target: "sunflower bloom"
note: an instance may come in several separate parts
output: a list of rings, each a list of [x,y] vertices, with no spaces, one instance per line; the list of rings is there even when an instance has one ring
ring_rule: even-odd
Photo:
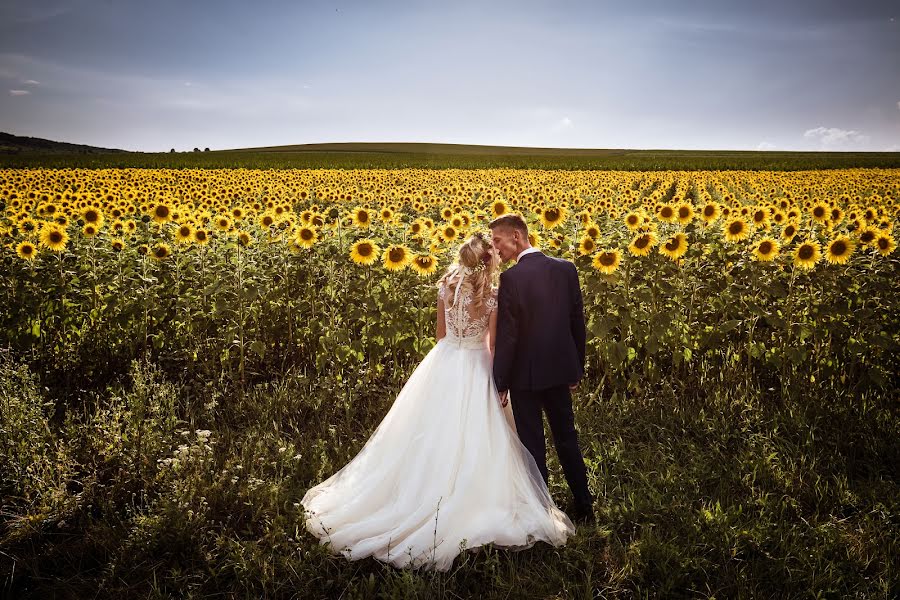
[[[596,243],[591,236],[586,235],[580,242],[578,248],[579,254],[582,256],[587,256],[591,254],[595,251],[596,247]]]
[[[161,224],[168,222],[172,219],[172,211],[171,207],[164,203],[158,203],[153,208],[151,212],[151,216],[154,222]]]
[[[609,275],[615,272],[620,265],[621,257],[619,250],[615,249],[606,249],[595,254],[592,263],[593,267],[605,275]]]
[[[565,222],[567,214],[566,208],[561,207],[550,207],[541,211],[540,215],[540,219],[543,226],[548,229],[554,228]]]
[[[807,240],[799,245],[794,252],[794,265],[804,269],[812,269],[821,258],[821,254],[819,244],[811,240]]]
[[[628,247],[630,253],[635,256],[645,256],[649,254],[658,241],[655,235],[651,232],[648,232],[637,235],[632,241]]]
[[[28,241],[21,241],[16,247],[16,252],[19,257],[25,260],[34,260],[37,255],[37,248],[32,242]]]
[[[403,269],[409,264],[412,259],[412,254],[409,248],[403,245],[392,245],[385,249],[382,258],[384,267],[390,271],[399,271]]]
[[[52,225],[47,225],[42,230],[40,236],[40,241],[42,245],[55,252],[60,252],[65,248],[69,238],[65,230],[59,227]]]
[[[192,225],[185,223],[186,224],[181,224],[175,232],[175,241],[180,244],[189,244],[193,239],[195,231]]]
[[[415,256],[410,263],[410,267],[419,275],[424,277],[435,273],[437,269],[437,257],[429,254],[421,254]]]
[[[775,240],[769,237],[765,237],[758,242],[753,248],[752,252],[753,256],[753,260],[761,262],[771,262],[776,258],[779,252],[779,245]]]
[[[878,234],[874,242],[875,247],[882,256],[887,256],[893,252],[897,245],[891,234],[887,232],[883,232]]]
[[[830,241],[825,251],[825,257],[828,262],[832,264],[846,264],[855,248],[855,244],[846,236],[839,236]]]
[[[353,223],[356,227],[364,229],[368,228],[371,225],[372,217],[370,213],[367,209],[360,207],[353,210],[352,217]]]
[[[688,248],[687,239],[684,233],[678,233],[668,239],[664,244],[659,247],[659,252],[665,255],[672,260],[676,261],[684,255]]]
[[[171,255],[171,251],[168,245],[164,243],[159,243],[151,249],[150,254],[153,258],[160,261],[165,259]]]
[[[303,226],[298,229],[295,238],[296,244],[304,248],[311,248],[318,240],[318,234],[315,228],[308,226]]]
[[[632,231],[636,231],[640,226],[643,220],[641,214],[634,212],[630,212],[625,217],[624,221],[628,229]]]
[[[714,202],[707,202],[704,206],[701,212],[701,218],[704,223],[708,225],[716,221],[721,216],[721,211],[718,204]]]
[[[350,255],[352,261],[357,264],[364,265],[370,265],[376,261],[380,252],[380,248],[370,239],[362,239],[353,244]]]
[[[749,234],[749,228],[747,223],[742,217],[736,217],[727,222],[724,231],[726,241],[735,242],[745,239]]]

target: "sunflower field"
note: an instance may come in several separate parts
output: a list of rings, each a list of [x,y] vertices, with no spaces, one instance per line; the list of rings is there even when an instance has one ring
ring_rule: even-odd
[[[570,547],[622,590],[683,590],[713,573],[728,596],[747,590],[727,555],[738,546],[755,576],[794,577],[815,589],[881,593],[898,584],[886,574],[898,539],[873,533],[896,526],[897,384],[900,367],[900,265],[895,227],[900,215],[900,169],[854,169],[818,171],[672,171],[146,169],[0,169],[0,340],[7,390],[35,388],[33,400],[15,403],[4,395],[5,466],[0,481],[8,497],[0,541],[20,550],[41,532],[32,523],[97,511],[98,500],[87,507],[86,479],[96,495],[108,484],[122,494],[104,505],[129,532],[96,550],[109,580],[149,580],[148,562],[123,567],[121,551],[141,536],[162,539],[180,530],[200,562],[228,558],[232,582],[242,575],[226,545],[247,540],[216,538],[215,552],[190,533],[204,527],[180,521],[188,505],[194,515],[216,513],[209,497],[229,498],[217,473],[234,471],[239,456],[216,454],[223,448],[274,459],[275,471],[257,470],[243,489],[241,526],[275,553],[268,531],[298,518],[288,499],[358,451],[415,365],[434,344],[435,283],[465,238],[504,213],[517,212],[529,223],[532,244],[548,254],[574,261],[581,274],[588,331],[587,375],[575,398],[593,486],[601,497],[630,497],[628,510],[610,503],[602,562],[583,544]],[[639,525],[646,516],[616,465],[629,450],[606,446],[606,422],[625,430],[638,412],[646,419],[636,439],[672,445],[671,464],[683,464],[691,450],[665,437],[673,423],[700,441],[718,424],[736,437],[706,442],[719,449],[759,442],[729,481],[745,490],[730,496],[731,507],[711,504],[710,463],[695,470],[696,490],[668,491],[665,481],[633,482],[656,491],[644,503],[684,501],[705,528],[697,534],[709,550],[683,564]],[[760,514],[732,512],[762,490],[762,505],[781,494],[795,504],[764,509],[792,512],[788,522],[845,514],[841,508],[805,505],[789,471],[816,468],[802,462],[777,465],[779,451],[764,434],[776,414],[793,425],[791,443],[830,422],[836,455],[863,460],[867,476],[883,482],[869,494],[833,486],[817,493],[853,510],[859,552],[839,560],[828,554],[848,542],[837,533],[798,529],[771,548],[751,526]],[[292,559],[277,567],[254,567],[255,593],[271,592]],[[816,539],[827,548],[815,564],[787,567],[798,548]],[[316,592],[327,595],[355,580],[341,570]],[[486,579],[498,578],[491,554],[473,567]],[[760,420],[736,432],[745,402]],[[261,429],[259,445],[239,433],[255,421]],[[145,388],[137,405],[108,403]],[[169,590],[195,589],[169,571]],[[688,523],[675,516],[670,534],[683,537]],[[529,594],[558,593],[550,578]],[[288,389],[307,400],[273,401]],[[852,577],[861,564],[869,565],[870,579]],[[152,512],[169,496],[174,512]],[[89,444],[81,427],[104,434]],[[207,493],[177,483],[192,477]],[[864,440],[840,437],[855,426]],[[321,565],[327,558],[313,553],[303,560]],[[377,581],[351,584],[361,594]],[[156,529],[139,514],[166,521]]]

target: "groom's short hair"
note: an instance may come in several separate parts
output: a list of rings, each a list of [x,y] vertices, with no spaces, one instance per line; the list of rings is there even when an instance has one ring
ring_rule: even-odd
[[[509,228],[519,231],[526,239],[528,236],[528,228],[526,222],[520,215],[513,213],[507,213],[492,220],[488,225],[491,230],[498,228]]]

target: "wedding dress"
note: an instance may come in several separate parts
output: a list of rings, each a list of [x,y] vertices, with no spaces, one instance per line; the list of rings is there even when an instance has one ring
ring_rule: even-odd
[[[497,306],[496,293],[477,308],[469,292],[444,286],[438,292],[444,301],[447,333],[418,365],[361,451],[339,471],[307,492],[301,502],[306,510],[306,528],[334,551],[354,560],[370,556],[398,567],[448,570],[462,550],[489,544],[516,549],[530,548],[539,540],[558,547],[576,530],[568,517],[555,506],[534,460],[517,436],[510,405],[502,408],[492,376],[488,329],[490,314]]]

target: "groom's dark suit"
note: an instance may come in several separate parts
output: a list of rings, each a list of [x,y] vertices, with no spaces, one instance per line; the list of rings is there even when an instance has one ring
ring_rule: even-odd
[[[516,265],[501,274],[495,351],[493,371],[495,382],[500,393],[509,390],[517,429],[521,441],[534,457],[544,479],[548,480],[542,410],[546,413],[559,459],[577,507],[587,507],[593,502],[588,489],[586,471],[576,432],[569,384],[577,384],[583,375],[586,335],[582,297],[576,267],[570,262],[549,257],[539,252],[532,252],[521,257]]]

